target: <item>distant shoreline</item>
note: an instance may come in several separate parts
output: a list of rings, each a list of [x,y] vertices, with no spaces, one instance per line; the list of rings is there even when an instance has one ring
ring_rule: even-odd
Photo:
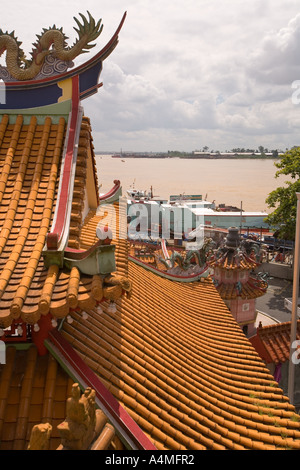
[[[228,160],[243,159],[276,160],[281,159],[280,155],[276,156],[272,155],[273,156],[259,155],[246,155],[240,154],[232,155],[220,154],[208,155],[210,154],[204,155],[181,155],[159,154],[124,154],[118,155],[111,152],[95,152],[95,155],[104,155],[111,156],[111,158],[122,159],[126,159],[130,158],[131,159],[137,158],[158,159],[156,158],[165,159],[171,159],[175,158],[186,159],[194,159],[192,160],[201,159],[207,159],[211,160],[216,159],[230,159]]]

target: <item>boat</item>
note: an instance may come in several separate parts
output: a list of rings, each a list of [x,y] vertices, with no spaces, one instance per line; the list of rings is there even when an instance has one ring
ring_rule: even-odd
[[[232,211],[222,211],[207,207],[199,208],[192,208],[190,209],[193,215],[193,220],[198,221],[206,226],[209,226],[221,228],[228,228],[234,226],[238,227],[241,229],[268,229],[269,227],[265,220],[268,214],[265,212]]]
[[[183,194],[170,196],[169,200],[154,199],[152,188],[150,192],[133,189],[127,190],[128,200],[127,199],[128,214],[133,224],[130,228],[134,230],[129,231],[130,236],[133,235],[138,224],[137,218],[139,218],[140,225],[137,238],[147,238],[150,233],[155,233],[155,237],[159,237],[169,239],[179,238],[184,239],[192,239],[198,236],[203,227],[226,229],[233,226],[237,227],[241,230],[264,231],[270,229],[265,220],[268,214],[265,212],[251,212],[240,209],[233,206],[225,206],[223,203],[220,207],[216,205],[215,201],[210,202],[202,199],[202,195],[185,195]],[[143,203],[143,207],[139,206]]]
[[[133,188],[133,189],[128,190],[126,191],[129,198],[134,201],[139,201],[144,198],[148,198],[152,197],[151,194],[152,193],[147,193],[147,192],[142,190],[138,190]]]
[[[151,184],[150,189],[151,190],[146,190],[136,189],[135,186],[135,181],[134,181],[131,188],[126,190],[128,201],[127,201],[129,206],[130,205],[136,203],[143,202],[141,203],[152,201],[156,202],[158,204],[165,203],[168,201],[165,199],[156,199],[160,197],[159,196],[153,194],[153,188]]]

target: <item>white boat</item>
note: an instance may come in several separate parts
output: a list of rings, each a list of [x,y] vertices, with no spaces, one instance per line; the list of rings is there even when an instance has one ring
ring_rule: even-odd
[[[131,201],[138,202],[142,200],[147,200],[152,199],[153,196],[151,191],[148,192],[143,190],[139,190],[132,188],[134,189],[127,190],[127,195],[130,199]]]
[[[128,197],[128,214],[132,220],[139,216],[139,219],[142,234],[147,235],[155,227],[160,226],[160,232],[164,232],[167,236],[161,238],[172,238],[175,233],[175,238],[181,238],[183,235],[190,238],[199,227],[206,227],[224,229],[234,226],[242,230],[264,230],[270,227],[264,222],[268,214],[265,212],[246,212],[238,208],[232,208],[235,210],[229,210],[232,206],[221,205],[217,207],[214,201],[210,202],[202,199],[202,195],[186,195],[170,196],[168,201],[153,198],[152,187],[150,192],[140,191],[133,189],[127,191]]]
[[[195,220],[197,220],[204,225],[207,226],[222,228],[228,228],[234,226],[243,229],[266,229],[270,227],[265,223],[265,219],[268,214],[264,212],[228,211],[224,212],[216,210],[209,208],[192,208],[191,211],[193,214]]]
[[[215,202],[189,197],[189,199],[172,202],[162,205],[165,209],[170,211],[175,209],[180,209],[185,217],[191,218],[191,222],[192,230],[194,230],[200,225],[207,227],[228,229],[230,227],[234,226],[243,229],[266,229],[270,226],[266,225],[265,219],[268,214],[262,211],[247,211],[229,206],[222,205],[216,206]]]

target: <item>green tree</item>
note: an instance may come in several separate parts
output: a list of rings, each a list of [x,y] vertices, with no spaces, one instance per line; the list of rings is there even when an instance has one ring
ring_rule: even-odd
[[[275,178],[281,175],[285,175],[289,176],[290,180],[286,181],[284,187],[279,187],[270,193],[266,200],[266,202],[270,208],[274,208],[274,211],[267,216],[266,221],[277,232],[277,236],[281,238],[295,240],[296,220],[297,198],[296,193],[300,191],[300,147],[293,147],[292,149],[288,150],[281,156],[280,161],[274,164],[278,169],[275,174]]]

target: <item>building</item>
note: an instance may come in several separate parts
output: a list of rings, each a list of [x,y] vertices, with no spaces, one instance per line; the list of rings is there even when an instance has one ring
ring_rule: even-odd
[[[83,115],[82,100],[98,89],[98,77],[102,64],[116,45],[125,16],[112,39],[95,57],[76,69],[39,80],[28,79],[7,81],[7,104],[1,105],[0,128],[0,250],[0,324],[5,345],[5,363],[0,365],[0,449],[21,450],[28,448],[33,429],[38,425],[47,432],[43,448],[54,450],[61,446],[60,425],[67,416],[66,398],[78,397],[77,383],[82,391],[90,387],[95,393],[95,402],[112,427],[105,448],[118,449],[179,450],[222,449],[300,449],[300,423],[296,411],[235,320],[209,277],[200,282],[177,283],[153,273],[129,258],[127,239],[120,229],[123,209],[110,191],[107,198],[98,199],[91,121]],[[81,74],[95,66],[96,80],[81,80]],[[103,244],[109,226],[114,238]],[[85,23],[97,25],[90,17]],[[100,213],[104,204],[106,216]]]
[[[255,324],[257,315],[256,306],[256,298],[264,295],[267,289],[267,283],[252,276],[251,272],[255,270],[259,264],[260,250],[257,245],[251,242],[241,242],[238,228],[230,227],[225,242],[215,253],[209,261],[210,266],[213,268],[213,275],[214,283],[220,295],[230,310],[233,316],[248,337],[255,334]]]
[[[265,326],[260,325],[253,337],[249,338],[252,344],[273,375],[286,395],[288,392],[288,381],[290,354],[290,345],[291,321],[277,324]],[[300,337],[300,322],[298,319],[296,338],[297,344],[294,350],[293,355],[295,363],[294,405],[299,412],[300,406],[300,387],[299,352],[298,352]]]

